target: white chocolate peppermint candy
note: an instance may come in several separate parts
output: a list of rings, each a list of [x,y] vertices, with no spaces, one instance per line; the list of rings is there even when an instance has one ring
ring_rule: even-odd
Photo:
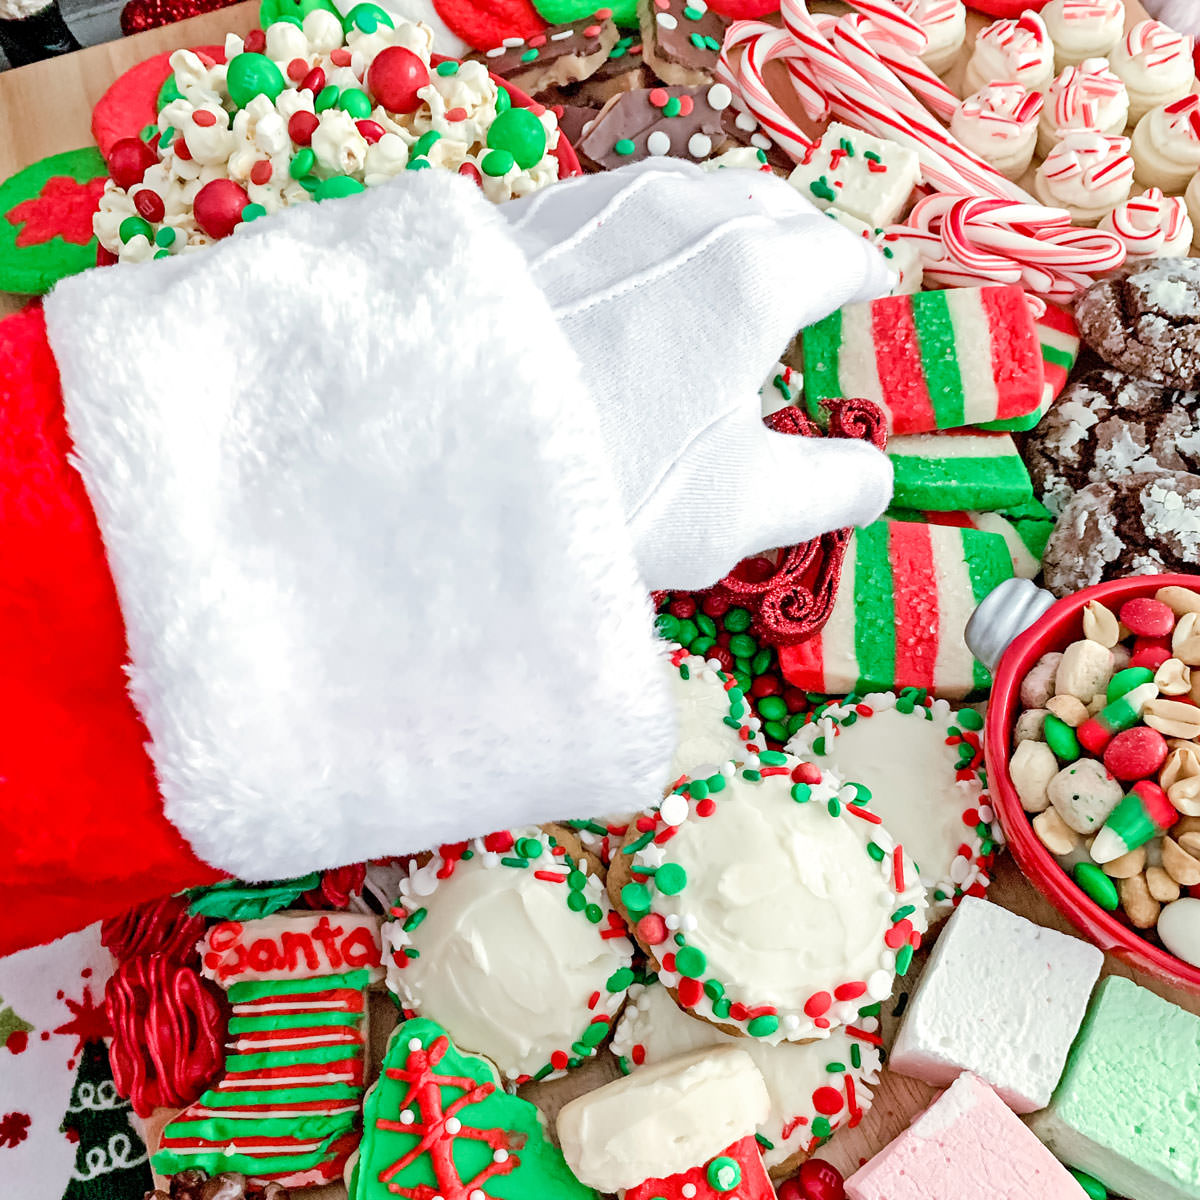
[[[1052,82],[1048,90],[1038,129],[1037,153],[1044,158],[1067,132],[1080,129],[1097,131],[1110,135],[1119,135],[1124,131],[1128,113],[1129,101],[1124,82],[1109,69],[1107,61],[1101,58],[1091,58],[1080,64],[1066,67]]]
[[[1018,179],[1030,165],[1036,142],[1038,121],[1044,105],[1044,97],[1016,82],[990,84],[961,101],[950,122],[950,133],[968,149],[974,152],[1010,179]]]
[[[770,1111],[756,1131],[766,1167],[774,1174],[787,1169],[798,1154],[812,1154],[837,1128],[856,1125],[871,1106],[880,1070],[878,1020],[869,1004],[852,1026],[834,1031],[818,1042],[768,1045],[754,1039],[734,1037],[683,1012],[663,985],[653,982],[645,986],[634,984],[610,1045],[627,1074],[705,1047],[734,1045],[748,1052],[763,1076],[770,1099]]]
[[[966,30],[966,7],[962,0],[897,0],[900,8],[916,21],[927,36],[928,44],[920,57],[927,67],[939,74],[949,69],[956,60],[965,40]]]
[[[1094,224],[1128,198],[1132,184],[1134,165],[1129,153],[1130,140],[1124,137],[1110,137],[1095,131],[1078,130],[1068,133],[1048,155],[1035,174],[1034,189],[1042,203],[1065,208],[1078,224]]]
[[[1165,197],[1159,188],[1149,188],[1146,192],[1125,202],[1102,219],[1099,227],[1117,234],[1127,246],[1126,262],[1133,262],[1162,257],[1183,257],[1189,255],[1195,231],[1184,198],[1179,196]]]
[[[1135,180],[1146,187],[1156,187],[1168,194],[1181,194],[1200,167],[1200,95],[1190,93],[1181,99],[1150,109],[1135,126],[1131,141],[1131,149],[1135,162]]]
[[[1019,17],[997,20],[979,32],[966,72],[964,87],[969,92],[976,92],[993,81],[1011,81],[1019,83],[1031,90],[1041,90],[1052,80],[1054,67],[1053,44],[1042,18],[1031,10],[1026,10]]]
[[[911,858],[884,828],[858,784],[845,783],[786,753],[764,751],[758,769],[727,769],[715,776],[682,784],[672,795],[687,797],[687,815],[675,825],[661,820],[626,841],[609,872],[609,888],[627,914],[660,979],[691,1014],[766,1043],[817,1039],[856,1019],[860,1006],[889,996],[897,973],[904,974],[926,926],[924,889]]]
[[[1003,840],[985,791],[981,737],[982,718],[972,708],[956,712],[945,699],[930,700],[922,690],[910,689],[901,694],[875,693],[820,707],[788,743],[787,751],[842,778],[854,780],[867,789],[871,806],[916,862],[924,887],[931,921],[948,915],[966,892],[982,896],[987,889],[994,850]]]
[[[1109,57],[1110,67],[1126,84],[1130,102],[1129,123],[1134,125],[1153,107],[1180,99],[1190,91],[1194,77],[1193,40],[1158,21],[1147,19],[1136,24],[1114,47]]]
[[[545,832],[536,829],[515,833],[499,833],[441,849],[421,866],[411,865],[383,931],[388,985],[406,1012],[435,1016],[462,1048],[487,1056],[511,1083],[555,1077],[597,1052],[633,981],[632,946],[598,876],[591,875]]]
[[[1054,44],[1055,68],[1059,72],[1066,66],[1078,64],[1089,58],[1106,56],[1123,34],[1125,12],[1122,0],[1051,0],[1039,11]]]

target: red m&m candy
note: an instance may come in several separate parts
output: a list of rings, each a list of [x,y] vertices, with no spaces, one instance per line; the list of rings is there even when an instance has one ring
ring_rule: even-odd
[[[113,144],[108,154],[107,161],[110,176],[119,187],[127,191],[141,182],[146,172],[157,160],[155,152],[138,137],[120,139]]]
[[[1137,726],[1118,733],[1104,750],[1103,758],[1104,766],[1117,780],[1130,781],[1148,778],[1156,773],[1167,757],[1168,745],[1163,735],[1156,730],[1146,726]]]
[[[1156,671],[1172,654],[1169,641],[1166,637],[1146,636],[1139,636],[1134,643],[1130,660],[1130,666],[1148,668]]]
[[[366,83],[376,102],[389,112],[408,113],[416,111],[422,103],[417,91],[429,83],[429,71],[422,59],[403,46],[390,46],[381,51],[375,58],[368,69]]]
[[[204,185],[195,196],[193,207],[195,218],[201,229],[211,237],[218,239],[229,236],[242,220],[242,211],[250,202],[248,194],[241,186],[231,179],[215,179]]]

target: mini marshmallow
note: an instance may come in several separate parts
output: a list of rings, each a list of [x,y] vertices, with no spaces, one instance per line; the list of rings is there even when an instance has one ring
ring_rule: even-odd
[[[1058,772],[1048,785],[1047,792],[1050,801],[1068,826],[1077,832],[1086,835],[1097,832],[1125,793],[1120,784],[1099,761],[1089,758],[1081,758]]]
[[[1034,1112],[1049,1103],[1103,961],[1103,953],[1085,942],[1039,926],[996,905],[967,896],[942,932],[903,1018],[889,1062],[890,1069],[941,1087],[970,1070],[991,1084],[1014,1112]],[[1002,971],[1005,983],[998,986],[997,971]]]

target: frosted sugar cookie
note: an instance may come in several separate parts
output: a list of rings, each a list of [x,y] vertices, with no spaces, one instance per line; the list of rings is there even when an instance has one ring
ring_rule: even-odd
[[[517,1083],[557,1076],[595,1054],[634,979],[631,945],[599,879],[541,830],[533,829],[444,846],[401,880],[399,894],[383,931],[388,984],[407,1013],[434,1014],[458,1044],[493,1061],[507,1081]]]
[[[1178,195],[1184,191],[1200,166],[1200,95],[1191,93],[1169,104],[1154,107],[1139,120],[1131,138],[1131,150],[1135,164],[1134,179],[1145,187],[1155,187],[1168,194]]]
[[[1044,158],[1067,132],[1081,129],[1094,130],[1110,135],[1119,135],[1124,131],[1128,114],[1129,100],[1124,82],[1109,69],[1107,61],[1101,58],[1091,58],[1080,64],[1066,67],[1052,82],[1047,91],[1038,129],[1037,153]]]
[[[1129,122],[1134,125],[1154,106],[1168,103],[1181,98],[1191,90],[1194,77],[1194,67],[1192,59],[1193,39],[1178,32],[1155,20],[1145,20],[1135,25],[1114,47],[1109,57],[1111,69],[1126,83],[1130,101]]]
[[[1054,44],[1055,71],[1060,71],[1065,67],[1083,62],[1087,58],[1107,56],[1124,32],[1124,5],[1122,0],[1051,0],[1039,11]]]
[[[1042,90],[1049,84],[1054,72],[1054,48],[1045,24],[1036,12],[1027,9],[1019,17],[997,20],[979,32],[965,73],[964,88],[967,93],[974,93],[992,82],[1016,82],[1031,90]]]
[[[958,141],[981,157],[1010,179],[1018,179],[1030,165],[1037,138],[1039,117],[1044,107],[1044,96],[1017,83],[992,83],[964,99],[951,117],[950,132]]]
[[[645,825],[640,820],[609,868],[608,889],[663,982],[689,1012],[731,1032],[772,1043],[825,1038],[832,1029],[854,1021],[862,1004],[889,996],[896,976],[906,971],[925,928],[924,890],[912,861],[870,808],[861,785],[841,782],[788,754],[765,750],[758,769],[724,768],[720,774],[679,784]]]
[[[1134,164],[1128,153],[1129,139],[1122,137],[1109,137],[1095,131],[1077,130],[1067,134],[1053,149],[1035,172],[1034,193],[1047,206],[1065,208],[1077,224],[1096,224],[1101,218],[1128,199],[1132,184]]]
[[[1152,187],[1141,195],[1130,199],[1105,216],[1100,223],[1100,228],[1117,234],[1126,245],[1126,264],[1162,257],[1184,257],[1189,254],[1194,235],[1194,229],[1184,197],[1163,195],[1160,189]]]

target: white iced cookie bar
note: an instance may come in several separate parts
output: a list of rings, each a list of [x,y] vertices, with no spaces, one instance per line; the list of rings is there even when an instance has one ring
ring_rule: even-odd
[[[1102,218],[1099,228],[1117,234],[1126,245],[1126,263],[1161,257],[1183,257],[1189,255],[1194,234],[1193,225],[1183,196],[1166,196],[1157,188],[1150,188],[1141,195],[1131,198]]]
[[[1129,154],[1129,138],[1112,137],[1093,131],[1074,131],[1066,135],[1050,153],[1035,173],[1034,192],[1045,205],[1067,209],[1074,222],[1081,224],[1095,224],[1104,216],[1128,199],[1132,184],[1134,164]]]
[[[1123,34],[1125,14],[1123,0],[1051,0],[1040,12],[1054,45],[1055,70],[1060,71],[1066,66],[1078,64],[1089,58],[1107,56]]]
[[[1154,107],[1142,117],[1135,127],[1131,141],[1131,151],[1135,164],[1135,181],[1146,187],[1156,187],[1168,194],[1181,194],[1200,167],[1200,95],[1191,93],[1168,104]]]
[[[1152,108],[1181,98],[1191,90],[1194,78],[1193,39],[1177,32],[1161,22],[1148,19],[1137,23],[1115,46],[1109,56],[1111,69],[1125,82],[1130,101],[1129,122],[1134,125]]]
[[[1029,167],[1037,140],[1038,120],[1044,105],[1044,96],[1016,83],[993,83],[965,98],[951,117],[950,132],[960,142],[1010,179],[1018,179]]]
[[[1102,58],[1090,58],[1079,64],[1066,67],[1052,82],[1047,92],[1038,127],[1037,154],[1044,158],[1066,133],[1076,130],[1092,130],[1111,135],[1122,134],[1126,126],[1129,104],[1128,95],[1123,81],[1109,69],[1107,61]]]
[[[1043,90],[1053,77],[1054,65],[1053,45],[1042,18],[1032,10],[1026,10],[1019,17],[997,20],[979,32],[966,70],[964,90],[972,94],[992,82],[1017,82],[1031,90]]]

